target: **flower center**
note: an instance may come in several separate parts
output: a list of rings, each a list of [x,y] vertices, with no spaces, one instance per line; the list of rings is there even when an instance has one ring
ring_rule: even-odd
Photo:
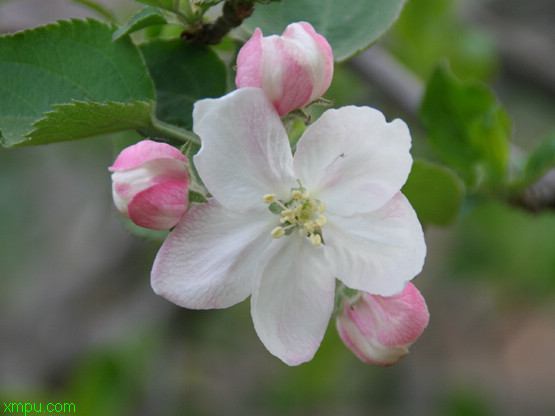
[[[267,194],[263,196],[264,202],[268,204],[271,212],[281,216],[280,221],[281,225],[274,228],[271,232],[272,237],[277,238],[291,234],[296,228],[301,235],[308,238],[313,246],[318,246],[324,243],[322,235],[322,229],[328,220],[323,214],[325,210],[325,205],[320,201],[315,199],[311,199],[309,191],[304,188],[298,180],[299,187],[291,189],[290,199],[286,200],[277,200],[275,194]]]

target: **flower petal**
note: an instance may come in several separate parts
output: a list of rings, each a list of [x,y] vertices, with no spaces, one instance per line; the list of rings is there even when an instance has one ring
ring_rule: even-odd
[[[181,181],[186,191],[188,180],[187,166],[180,160],[165,158],[155,158],[144,162],[135,167],[123,168],[114,170],[112,174],[112,191],[115,205],[119,212],[128,217],[128,209],[127,205],[137,193],[141,192],[154,185],[168,181]]]
[[[350,217],[339,217],[328,213],[328,222],[323,230],[327,260],[336,277],[345,283],[348,287],[383,296],[391,296],[401,291],[406,283],[421,271],[424,261],[426,250],[423,232],[415,212],[409,202],[402,194],[398,193],[395,197],[379,210],[371,213],[355,215]]]
[[[127,208],[130,219],[136,224],[142,227],[158,230],[167,230],[175,226],[187,210],[188,202],[188,189],[185,182],[178,180],[173,180],[160,183],[152,186],[136,194],[129,203]]]
[[[412,158],[409,152],[411,145],[410,133],[405,123],[401,120],[397,119],[387,123],[382,113],[372,108],[350,106],[326,111],[315,123],[308,127],[298,143],[294,159],[295,171],[303,183],[314,195],[325,203],[329,211],[341,215],[369,212],[381,207],[395,195],[406,181],[412,165]]]
[[[322,247],[313,247],[307,239],[298,235],[291,235],[274,242],[280,245],[279,251],[271,257],[265,266],[260,284],[253,292],[251,299],[251,311],[255,328],[260,338],[268,350],[289,365],[297,365],[312,359],[322,340],[333,309],[335,282],[333,274],[324,262]]]
[[[314,86],[311,78],[311,74],[307,71],[309,64],[304,54],[305,50],[300,49],[296,43],[276,36],[271,36],[266,39],[264,51],[264,58],[266,70],[262,79],[262,87],[268,97],[272,102],[277,111],[280,116],[284,115],[293,110],[309,103],[314,90]]]
[[[287,135],[280,118],[272,105],[261,90],[256,88],[242,88],[218,99],[205,99],[196,103],[193,114],[194,130],[201,138],[202,146],[194,161],[200,176],[210,193],[226,208],[240,212],[255,210],[268,210],[262,199],[263,194],[272,193],[286,197],[294,182],[292,167],[292,157]]]
[[[409,348],[423,332],[429,322],[429,313],[425,300],[413,284],[409,282],[403,291],[393,296],[387,297],[362,293],[361,298],[353,304],[346,303],[337,318],[337,327],[341,338],[348,347],[363,361],[370,364],[385,365],[391,365],[407,354]]]
[[[263,36],[260,29],[256,28],[252,36],[243,46],[240,50],[237,57],[237,72],[235,80],[237,88],[252,87],[256,87],[260,88],[262,86],[263,66]]]
[[[209,199],[207,203],[193,206],[176,227],[167,237],[156,257],[151,274],[151,284],[156,293],[181,306],[193,309],[223,308],[231,306],[243,300],[251,293],[261,253],[272,239],[270,235],[271,224],[266,220],[269,213],[251,214],[247,222],[244,215],[227,210],[214,199]]]
[[[187,162],[186,157],[176,148],[165,143],[161,143],[148,140],[143,140],[122,150],[109,170],[113,172],[136,167],[141,164],[153,159],[167,158],[168,159],[175,159]]]
[[[302,51],[302,54],[311,67],[310,75],[312,76],[311,83],[314,87],[309,102],[323,95],[327,90],[331,83],[333,75],[334,64],[332,48],[324,37],[316,32],[310,23],[306,22],[298,22],[288,25],[282,35],[283,38],[294,41]]]

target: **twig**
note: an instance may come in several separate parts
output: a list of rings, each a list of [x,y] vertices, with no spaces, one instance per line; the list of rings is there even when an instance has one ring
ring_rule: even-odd
[[[232,29],[241,25],[242,21],[252,15],[254,8],[254,1],[228,0],[224,2],[222,15],[215,22],[211,23],[201,22],[198,27],[189,28],[182,32],[181,37],[188,41],[194,41],[206,44],[216,44],[220,43],[223,37]]]

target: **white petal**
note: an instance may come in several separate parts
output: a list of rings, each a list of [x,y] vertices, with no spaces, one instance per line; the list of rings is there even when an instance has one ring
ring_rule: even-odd
[[[391,296],[401,291],[407,282],[417,275],[422,269],[426,252],[426,248],[422,228],[409,201],[399,192],[395,197],[379,210],[366,214],[360,214],[349,217],[339,217],[328,213],[328,223],[323,230],[327,260],[334,272],[336,277],[352,288],[383,296]]]
[[[202,146],[194,161],[200,176],[210,193],[225,207],[237,211],[268,209],[261,199],[264,194],[273,193],[284,198],[295,183],[292,168],[292,157],[287,135],[280,118],[272,105],[261,90],[256,88],[242,88],[218,99],[205,99],[197,102],[193,111],[194,130],[201,138]]]
[[[296,235],[289,235],[274,242],[281,245],[280,249],[270,260],[265,267],[259,287],[253,291],[251,299],[251,311],[256,331],[268,350],[289,365],[297,365],[312,359],[322,340],[333,309],[335,282],[333,274],[324,262],[322,247],[313,247],[307,238]]]
[[[260,254],[273,239],[270,236],[272,225],[267,218],[274,216],[270,212],[246,216],[227,210],[211,198],[207,203],[193,206],[176,227],[167,237],[156,257],[151,274],[151,283],[155,292],[180,306],[193,309],[225,308],[233,305],[247,298],[252,290],[257,267],[260,263]]]
[[[294,158],[295,171],[305,187],[309,189],[313,195],[325,203],[329,211],[342,215],[369,212],[381,207],[395,195],[406,181],[412,165],[412,158],[409,152],[411,145],[411,138],[406,124],[400,119],[387,123],[382,113],[372,108],[348,106],[327,111],[313,124],[307,129],[299,141]]]

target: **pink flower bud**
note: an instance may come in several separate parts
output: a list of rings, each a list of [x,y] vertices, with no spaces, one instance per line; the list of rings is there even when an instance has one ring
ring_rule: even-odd
[[[251,38],[240,50],[237,60],[237,67],[236,84],[238,88],[249,87],[261,88],[273,104],[280,116],[303,106],[320,97],[326,92],[330,85],[333,73],[333,58],[332,49],[324,37],[315,32],[314,28],[307,22],[292,23],[287,27],[281,36],[274,35],[263,38],[261,30],[257,28]]]
[[[188,208],[188,184],[187,159],[180,151],[170,145],[149,140],[144,140],[123,150],[109,169],[112,173],[112,185],[114,203],[119,212],[139,226],[151,229],[160,230],[169,229],[176,225]]]
[[[425,300],[413,284],[409,282],[401,293],[388,297],[379,296],[363,292],[360,298],[353,303],[346,301],[336,321],[338,332],[345,345],[351,349],[355,355],[368,364],[373,364],[385,366],[392,365],[408,352],[410,345],[416,341],[428,324],[429,314]]]

